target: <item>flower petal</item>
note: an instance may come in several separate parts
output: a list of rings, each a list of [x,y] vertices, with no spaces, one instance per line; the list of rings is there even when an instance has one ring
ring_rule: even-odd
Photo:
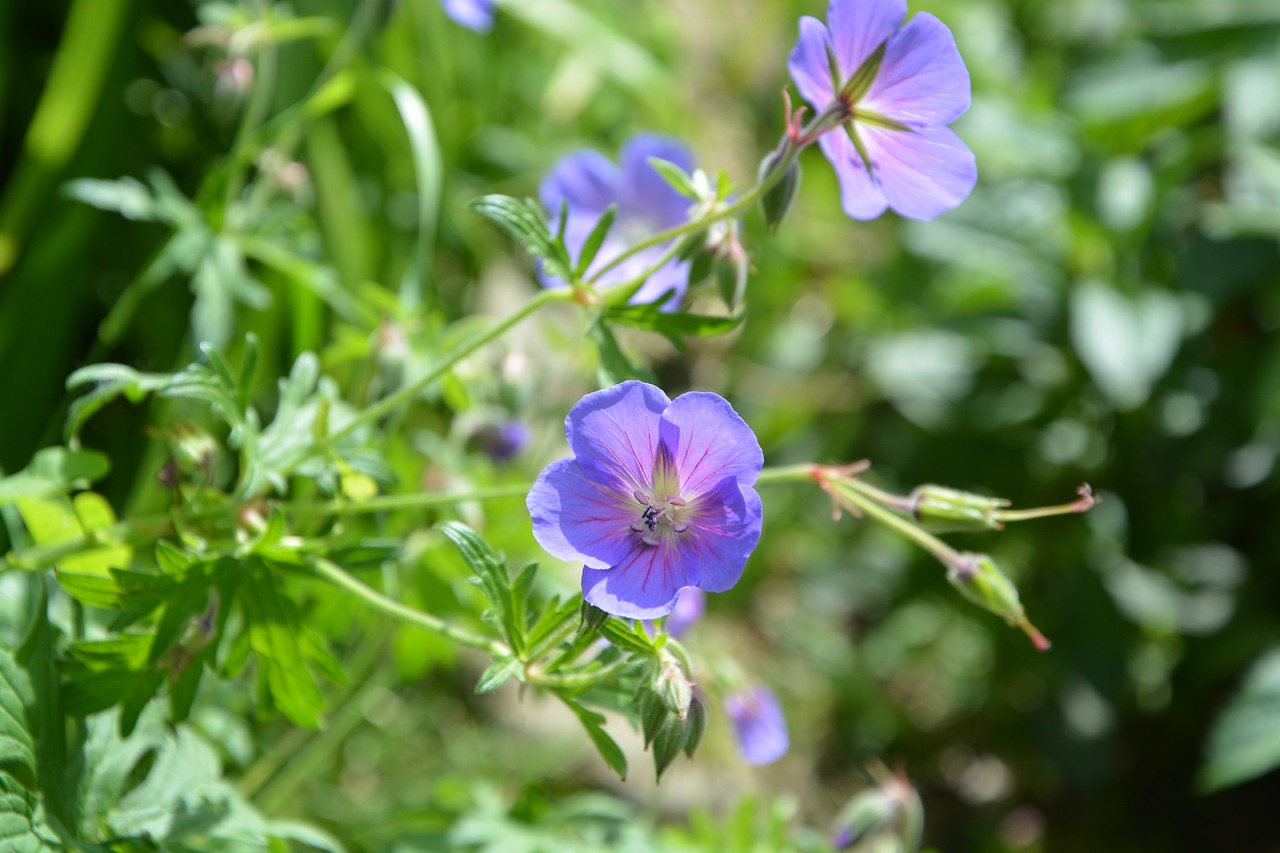
[[[748,485],[739,486],[732,478],[725,478],[714,488],[706,492],[698,499],[695,512],[689,514],[690,528],[678,538],[678,557],[687,576],[694,578],[697,586],[709,592],[723,592],[733,587],[741,577],[747,560],[759,541],[762,527],[762,503],[757,493]]]
[[[563,459],[552,463],[542,471],[528,495],[526,504],[532,518],[534,537],[547,552],[562,560],[580,562],[593,569],[606,569],[620,562],[632,548],[634,537],[629,525],[637,520],[642,507],[622,494],[610,490],[591,480],[574,459]]]
[[[836,98],[835,87],[831,79],[828,51],[830,37],[827,29],[819,20],[805,15],[799,22],[799,37],[788,58],[788,69],[801,95],[818,112],[825,110]]]
[[[977,171],[975,158],[963,141],[947,127],[922,127],[910,133],[860,124],[855,127],[869,155],[874,175],[886,200],[895,211],[908,218],[929,220],[955,207],[968,196],[976,183]]]
[[[618,167],[602,154],[589,150],[582,150],[561,158],[540,185],[540,200],[551,217],[553,233],[563,203],[567,203],[571,212],[596,218],[610,205],[618,203],[621,179]]]
[[[633,380],[588,394],[572,407],[565,420],[567,440],[574,456],[588,478],[608,488],[619,488],[625,492],[645,487],[650,481],[658,441],[661,415],[670,403],[666,395],[654,386]]]
[[[731,478],[735,484],[750,485],[756,481],[763,465],[763,453],[752,430],[724,398],[712,393],[690,392],[676,398],[661,416],[659,436],[672,448],[680,481],[681,497],[689,499],[704,491],[716,488],[724,478]]]
[[[840,183],[842,207],[848,216],[859,220],[868,220],[879,216],[887,209],[888,203],[878,184],[868,172],[846,129],[837,128],[822,135],[818,141],[820,147],[834,168]]]
[[[688,172],[694,168],[694,158],[690,149],[677,139],[655,134],[636,134],[624,145],[620,153],[621,181],[619,196],[620,216],[639,219],[655,233],[682,224],[688,220],[688,212],[692,201],[676,191],[648,161],[649,157],[656,157],[673,163]]]
[[[772,763],[782,757],[789,749],[789,732],[781,707],[775,695],[767,688],[758,685],[746,690],[731,694],[725,699],[725,709],[732,723],[740,757],[746,764],[761,765]]]
[[[842,76],[847,80],[854,75],[868,57],[894,34],[906,16],[907,8],[906,0],[831,0],[828,11],[828,19],[833,43]]]
[[[492,27],[495,8],[495,0],[441,0],[445,12],[452,20],[477,32],[488,33]]]
[[[970,104],[970,78],[950,30],[932,14],[919,13],[890,39],[878,74],[858,106],[902,123],[915,125],[928,124],[949,124],[966,111]]]
[[[601,571],[585,568],[581,580],[583,597],[593,605],[615,616],[638,619],[655,619],[670,613],[674,608],[680,589],[694,582],[684,572],[682,563],[674,557],[674,548],[666,538],[657,546],[644,545],[636,538],[631,551],[613,568]]]

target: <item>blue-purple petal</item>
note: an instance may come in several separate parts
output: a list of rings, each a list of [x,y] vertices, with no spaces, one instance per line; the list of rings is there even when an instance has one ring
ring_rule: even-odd
[[[830,38],[827,28],[818,20],[809,16],[800,18],[798,39],[788,58],[788,70],[802,97],[818,112],[825,110],[836,98],[835,85],[831,78],[828,50],[830,46]]]
[[[852,76],[880,45],[887,41],[902,23],[906,15],[907,7],[906,0],[831,0],[828,11],[828,20],[835,51],[842,75],[846,80]]]
[[[652,475],[662,413],[671,402],[660,389],[646,383],[631,380],[584,396],[566,416],[566,437],[576,460],[588,477],[604,486],[634,490],[649,482]]]
[[[687,497],[717,486],[726,477],[744,485],[754,484],[763,466],[763,453],[752,430],[724,398],[712,393],[690,392],[676,398],[661,416],[660,435],[673,450],[680,476],[682,493]]]
[[[857,128],[871,161],[879,186],[889,205],[902,216],[923,220],[932,219],[955,207],[967,197],[976,183],[977,169],[973,154],[954,132],[944,126],[924,127],[908,132],[863,125]]]
[[[689,530],[680,537],[678,555],[686,575],[696,578],[696,585],[710,592],[723,592],[735,586],[743,573],[747,560],[758,543],[762,529],[762,502],[752,487],[738,484],[731,478],[726,478],[715,488],[706,492],[698,501],[700,509],[694,516]]]
[[[625,618],[642,619],[655,619],[669,614],[674,608],[680,589],[694,584],[697,578],[690,578],[685,574],[683,562],[673,556],[673,549],[666,541],[656,546],[645,545],[636,538],[632,550],[614,567],[602,571],[584,568],[581,583],[585,600],[606,612]]]
[[[565,156],[557,162],[550,173],[540,184],[540,200],[554,222],[558,220],[562,205],[567,204],[571,215],[590,218],[592,225],[609,205],[618,203],[621,186],[621,177],[618,167],[602,154],[589,150],[582,150]]]
[[[692,201],[674,189],[648,161],[654,157],[671,162],[688,172],[693,169],[694,159],[690,149],[677,139],[656,134],[636,134],[624,145],[620,153],[621,177],[619,217],[639,219],[654,233],[683,224],[688,220],[688,212]]]
[[[587,476],[575,459],[563,459],[552,463],[543,470],[527,496],[526,505],[531,515],[534,537],[547,552],[561,560],[582,563],[592,569],[606,569],[622,561],[633,547],[634,536],[630,527],[642,509],[625,495],[604,487]]]
[[[819,145],[836,172],[840,186],[842,208],[852,219],[867,220],[880,216],[887,209],[888,203],[878,183],[870,174],[846,130],[838,127],[819,138]]]
[[[489,32],[492,27],[496,4],[495,0],[441,0],[445,13],[455,22],[475,31],[483,33]]]
[[[705,608],[706,595],[699,587],[690,586],[680,590],[675,604],[664,625],[665,631],[673,637],[679,637],[702,618]]]
[[[731,694],[725,699],[725,708],[733,727],[739,754],[744,763],[754,765],[767,765],[779,759],[789,750],[789,731],[779,703],[775,695],[765,687],[757,685],[749,689]]]
[[[950,30],[932,14],[919,13],[890,39],[878,73],[871,87],[859,103],[859,107],[911,126],[950,124],[968,109],[971,100],[969,75]]]

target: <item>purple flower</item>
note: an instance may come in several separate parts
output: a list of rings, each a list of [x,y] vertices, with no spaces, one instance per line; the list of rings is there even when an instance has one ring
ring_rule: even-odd
[[[444,11],[452,20],[461,25],[480,33],[488,33],[492,27],[496,3],[496,0],[441,0]]]
[[[731,720],[740,757],[746,764],[759,765],[770,764],[783,756],[789,748],[789,734],[786,722],[776,696],[766,687],[758,685],[728,696],[725,701],[726,712]]]
[[[540,200],[551,216],[554,232],[563,205],[567,205],[565,244],[575,262],[598,219],[610,205],[616,205],[616,219],[587,272],[588,278],[636,242],[687,222],[691,201],[675,190],[647,161],[654,156],[673,163],[689,172],[693,167],[693,155],[679,140],[652,134],[636,134],[622,147],[620,167],[598,152],[587,150],[576,152],[561,159],[540,186]],[[674,309],[687,287],[688,262],[671,261],[658,268],[630,301],[636,305],[662,301]],[[597,284],[604,286],[618,285],[635,279],[656,263],[669,247],[667,243],[643,250],[602,275]],[[542,273],[542,284],[551,287],[565,284],[559,278]]]
[[[700,620],[705,610],[705,593],[697,587],[686,587],[679,592],[673,609],[667,617],[664,628],[667,634],[674,638],[678,638]],[[645,622],[646,631],[653,634],[654,622]]]
[[[566,437],[575,457],[554,462],[542,471],[527,498],[535,538],[553,557],[583,563],[582,589],[585,600],[608,613],[627,618],[654,619],[672,612],[681,589],[691,586],[718,593],[735,586],[761,533],[762,511],[760,499],[752,487],[762,469],[763,454],[753,432],[724,399],[712,393],[690,392],[671,401],[659,388],[637,381],[631,381],[587,395],[571,409],[566,419]]]
[[[958,205],[972,191],[977,175],[975,159],[965,144],[946,126],[963,114],[970,104],[970,78],[950,30],[930,13],[917,14],[903,27],[907,0],[831,0],[828,12],[829,28],[810,16],[801,19],[799,39],[790,56],[788,68],[801,94],[818,112],[842,123],[819,136],[818,143],[838,174],[844,210],[855,219],[872,219],[891,207],[906,218],[931,219]]]
[[[527,446],[531,437],[529,427],[520,420],[508,420],[497,423],[489,423],[482,426],[473,433],[471,439],[475,447],[485,453],[497,462],[509,462]]]

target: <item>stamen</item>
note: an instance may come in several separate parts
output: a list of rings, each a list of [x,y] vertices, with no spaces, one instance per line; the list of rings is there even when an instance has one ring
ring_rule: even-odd
[[[686,505],[686,501],[678,496],[671,496],[667,498],[667,503],[672,506],[682,507]]]
[[[685,532],[689,529],[690,525],[687,523],[678,524],[674,522],[672,527],[673,531],[677,533],[681,533]]]
[[[643,492],[638,489],[633,491],[633,496],[639,503],[647,505],[651,504],[649,497]]]

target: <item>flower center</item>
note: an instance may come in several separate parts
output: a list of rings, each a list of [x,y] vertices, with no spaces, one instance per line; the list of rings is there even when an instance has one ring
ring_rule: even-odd
[[[688,519],[689,511],[686,501],[678,496],[669,496],[664,499],[654,499],[637,488],[633,493],[633,497],[643,508],[637,520],[631,523],[630,529],[640,535],[641,543],[652,546],[659,545],[664,537],[670,538],[675,534],[680,534],[689,530],[690,524]]]

